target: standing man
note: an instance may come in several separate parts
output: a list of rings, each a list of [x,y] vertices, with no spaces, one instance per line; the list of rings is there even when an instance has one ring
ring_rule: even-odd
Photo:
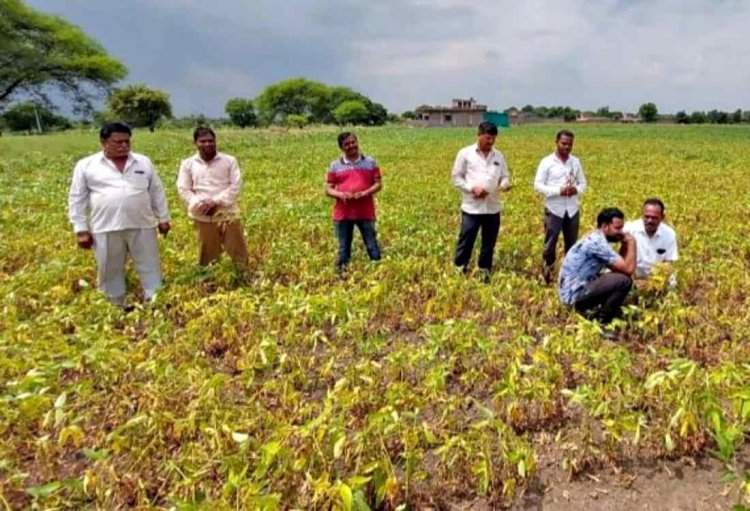
[[[69,193],[69,218],[75,231],[77,244],[84,249],[92,248],[97,262],[99,287],[114,304],[124,308],[126,291],[125,284],[125,269],[126,255],[130,254],[142,285],[145,299],[150,300],[162,283],[156,229],[165,237],[170,229],[170,219],[163,185],[152,163],[147,157],[130,151],[131,128],[122,123],[107,123],[100,129],[102,151],[81,160],[76,164]]]
[[[198,152],[181,162],[177,182],[177,186],[179,194],[187,206],[188,215],[193,221],[199,244],[199,265],[204,266],[218,259],[224,249],[239,268],[246,269],[248,262],[248,252],[241,222],[238,200],[242,182],[240,169],[235,157],[217,151],[215,131],[208,127],[199,127],[194,130],[193,139]]]
[[[382,259],[377,241],[375,225],[376,218],[374,196],[382,187],[380,170],[375,160],[360,153],[356,135],[350,132],[343,132],[338,135],[338,145],[343,155],[332,162],[328,168],[325,190],[326,195],[334,199],[333,219],[339,247],[336,268],[342,275],[350,259],[354,226],[358,228],[363,239],[369,258],[374,261]]]
[[[574,134],[566,129],[556,134],[556,151],[542,159],[538,167],[534,183],[534,189],[545,197],[544,221],[545,233],[543,256],[545,282],[549,284],[552,280],[553,265],[556,259],[556,246],[561,230],[564,238],[564,248],[566,254],[577,240],[579,228],[580,195],[586,190],[586,181],[581,164],[578,158],[571,154],[574,141]]]
[[[653,267],[660,263],[670,263],[678,260],[678,253],[676,233],[670,226],[663,222],[665,215],[665,207],[663,202],[657,198],[646,199],[643,205],[641,219],[635,220],[625,224],[624,231],[633,235],[637,243],[637,263],[635,279],[647,279]],[[670,286],[674,286],[677,282],[673,274],[670,278]]]
[[[620,313],[620,309],[632,285],[631,277],[636,269],[636,242],[633,236],[624,232],[624,213],[616,208],[608,208],[601,211],[597,218],[597,229],[585,236],[575,244],[565,256],[560,272],[559,283],[559,296],[564,304],[575,307],[576,311],[582,313],[600,306],[596,318],[606,325]],[[620,255],[608,244],[612,242],[621,242]],[[600,274],[601,270],[606,267],[612,271]]]
[[[457,155],[452,172],[452,183],[462,192],[461,215],[461,223],[454,261],[455,265],[465,273],[467,273],[475,241],[480,230],[482,234],[478,266],[485,273],[484,277],[487,282],[492,269],[494,250],[500,227],[500,215],[501,207],[498,191],[506,191],[510,189],[510,175],[503,155],[493,148],[498,132],[497,126],[491,122],[482,122],[478,128],[477,142],[460,150]]]

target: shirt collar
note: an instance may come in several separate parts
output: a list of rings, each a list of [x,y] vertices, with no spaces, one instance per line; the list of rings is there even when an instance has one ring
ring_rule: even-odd
[[[209,163],[219,160],[222,155],[223,154],[218,151],[217,150],[216,154],[213,159],[207,162],[201,158],[199,151],[198,153],[197,151],[193,158],[197,161],[200,162],[208,164]]]
[[[636,227],[639,233],[641,233],[647,237],[653,239],[659,237],[663,231],[662,228],[662,224],[663,222],[659,224],[656,231],[653,236],[649,236],[645,229],[645,225],[642,218],[639,218],[637,221]]]
[[[116,167],[112,161],[106,157],[104,151],[99,151],[100,161],[116,169]],[[129,151],[123,171],[127,169],[135,160],[131,151],[130,153]]]
[[[355,164],[360,162],[364,159],[364,155],[360,153],[357,159],[355,160],[350,160],[345,157],[347,156],[342,155],[341,159],[342,163],[347,164]]]
[[[474,149],[476,153],[483,157],[484,157],[484,153],[479,149],[478,143],[474,143]],[[493,145],[487,157],[488,159],[491,157],[495,154],[495,149]]]

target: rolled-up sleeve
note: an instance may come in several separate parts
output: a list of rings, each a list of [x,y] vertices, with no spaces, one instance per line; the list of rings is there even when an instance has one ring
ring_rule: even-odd
[[[576,176],[576,182],[577,180],[576,189],[578,194],[582,194],[586,191],[587,187],[587,183],[583,169],[582,165],[578,161]]]
[[[80,161],[74,169],[70,187],[68,200],[69,218],[75,233],[85,232],[90,230],[88,220],[89,197],[90,193],[85,174],[85,167]]]
[[[190,159],[186,159],[181,163],[178,175],[177,182],[178,193],[187,206],[189,211],[193,211],[196,206],[200,203],[200,200],[195,193],[193,179],[191,169]]]
[[[229,172],[229,186],[216,195],[213,200],[222,207],[229,208],[236,204],[241,190],[242,182],[241,171],[236,158],[231,157]]]
[[[534,189],[546,197],[553,197],[560,196],[560,187],[551,186],[547,184],[548,165],[543,159],[539,164],[534,182]]]

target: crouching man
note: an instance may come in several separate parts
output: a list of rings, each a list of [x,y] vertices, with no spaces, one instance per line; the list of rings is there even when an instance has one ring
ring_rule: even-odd
[[[597,308],[594,318],[607,325],[621,313],[621,307],[632,286],[632,277],[636,268],[636,242],[633,236],[624,232],[624,213],[616,208],[608,208],[601,211],[597,218],[597,229],[589,233],[575,243],[565,257],[560,271],[559,282],[559,295],[562,302],[582,314]],[[621,245],[619,255],[609,244],[619,242]],[[607,267],[612,271],[602,273]]]

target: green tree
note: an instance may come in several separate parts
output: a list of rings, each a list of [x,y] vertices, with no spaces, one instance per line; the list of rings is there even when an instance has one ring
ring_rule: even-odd
[[[3,114],[3,118],[7,127],[12,131],[23,131],[34,132],[39,130],[44,131],[48,131],[53,128],[64,129],[71,127],[70,121],[66,118],[58,115],[46,104],[40,101],[26,101],[11,105]]]
[[[534,105],[528,104],[521,108],[521,112],[528,113],[534,113],[535,111]]]
[[[71,98],[77,111],[86,112],[91,110],[91,102],[98,93],[106,91],[116,82],[126,76],[127,70],[123,64],[109,55],[101,45],[84,33],[81,29],[58,17],[44,14],[29,7],[21,0],[0,0],[0,104],[17,95],[31,95],[49,103],[46,94],[52,88]]]
[[[158,121],[165,117],[168,118],[172,116],[169,95],[162,91],[148,88],[143,84],[134,84],[115,90],[109,98],[109,108],[115,116],[137,127],[148,127],[152,133]]]
[[[702,124],[707,122],[707,118],[705,112],[699,111],[695,111],[691,113],[690,118],[690,124]]]
[[[310,123],[309,119],[305,115],[295,114],[291,114],[286,116],[284,123],[286,126],[291,127],[302,129]]]
[[[229,117],[232,124],[243,128],[257,125],[257,119],[253,102],[251,99],[235,97],[228,100],[225,106],[225,111]]]
[[[658,110],[656,105],[652,102],[647,102],[649,103],[642,104],[638,110],[638,114],[642,121],[648,123],[652,123],[656,121],[658,114]]]
[[[689,124],[690,122],[690,118],[685,111],[678,111],[675,116],[675,119],[678,124]]]
[[[300,115],[313,122],[324,122],[329,116],[329,94],[328,87],[322,83],[300,78],[294,78],[269,85],[259,94],[255,101],[260,121],[264,124],[283,123],[289,115]]]
[[[337,123],[342,125],[347,124],[365,124],[369,117],[369,112],[367,106],[362,102],[358,100],[347,100],[338,105],[333,111],[333,116]]]
[[[412,120],[417,118],[417,116],[416,112],[409,110],[402,112],[401,117],[404,119]]]
[[[742,122],[742,111],[741,109],[737,109],[731,114],[730,118],[730,122],[733,123],[738,123],[738,124]]]

